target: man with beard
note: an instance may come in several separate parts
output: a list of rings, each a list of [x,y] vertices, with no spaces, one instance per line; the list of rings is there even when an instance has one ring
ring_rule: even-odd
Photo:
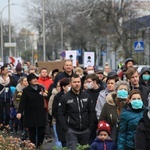
[[[76,150],[77,145],[78,143],[82,145],[84,145],[89,144],[89,140],[90,134],[93,129],[93,125],[94,119],[93,121],[94,115],[94,110],[93,103],[89,95],[81,90],[81,80],[79,76],[75,74],[71,77],[71,83],[70,81],[71,89],[68,93],[61,97],[58,110],[58,119],[60,123],[60,124],[65,132],[67,147],[72,150]]]

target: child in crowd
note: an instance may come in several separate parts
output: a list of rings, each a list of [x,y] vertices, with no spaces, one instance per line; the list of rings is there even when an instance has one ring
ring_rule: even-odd
[[[100,121],[98,124],[98,130],[97,128],[98,134],[98,135],[92,144],[90,148],[90,150],[116,150],[117,148],[116,144],[115,144],[111,138],[109,137],[110,135],[110,126],[107,122],[103,121]]]

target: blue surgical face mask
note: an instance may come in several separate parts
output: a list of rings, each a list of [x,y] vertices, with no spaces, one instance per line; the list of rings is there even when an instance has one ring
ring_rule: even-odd
[[[117,97],[122,99],[126,99],[128,96],[128,91],[127,91],[123,89],[122,90],[118,90],[117,93]]]
[[[143,101],[138,99],[133,100],[131,101],[131,105],[133,109],[141,109],[143,105]]]
[[[150,79],[150,75],[148,74],[144,74],[143,73],[142,78],[144,81],[149,81]]]

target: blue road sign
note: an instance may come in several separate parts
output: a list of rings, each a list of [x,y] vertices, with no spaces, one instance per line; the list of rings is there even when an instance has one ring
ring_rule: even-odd
[[[144,50],[144,42],[142,41],[138,41],[134,42],[134,50],[137,52],[143,52]]]

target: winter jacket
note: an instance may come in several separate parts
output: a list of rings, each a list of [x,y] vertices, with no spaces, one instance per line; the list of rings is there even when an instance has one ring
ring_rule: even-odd
[[[101,91],[100,91],[97,101],[95,109],[96,111],[96,115],[98,120],[99,120],[102,109],[104,104],[105,104],[106,100],[105,97],[106,99],[106,95],[110,92],[106,89]]]
[[[40,76],[38,79],[38,83],[44,86],[47,91],[49,87],[53,82],[53,80],[49,77],[48,76],[44,78]]]
[[[75,94],[72,90],[66,94],[62,96],[59,104],[58,113],[58,119],[62,126],[65,132],[70,128],[76,131],[83,131],[87,129],[93,130],[93,123],[94,109],[92,100],[91,100],[89,95],[86,92],[80,91],[80,93],[79,95]]]
[[[54,81],[54,87],[56,87],[58,81],[64,78],[71,78],[74,73],[73,74],[73,71],[71,75],[67,74],[64,70],[64,72],[60,73],[57,74]]]
[[[53,104],[52,107],[52,115],[56,120],[56,131],[58,135],[58,140],[62,142],[66,142],[66,139],[64,135],[65,135],[65,132],[62,128],[61,124],[58,119],[58,109],[60,100],[62,95],[64,95],[64,94],[61,90],[54,98]]]
[[[116,144],[110,139],[108,139],[104,141],[100,140],[101,139],[96,138],[90,147],[90,150],[116,150],[117,148]]]
[[[150,120],[147,115],[148,111],[149,110],[146,110],[143,115],[143,117],[139,122],[138,126],[137,127],[135,139],[135,149],[138,150],[150,150]]]
[[[16,89],[13,96],[13,102],[14,106],[18,111],[19,104],[21,100],[22,95],[24,87],[22,87],[20,83],[18,85],[17,83]]]
[[[37,85],[37,90],[35,90],[30,84],[25,88],[24,87],[23,91],[21,99],[18,110],[18,113],[24,114],[24,123],[25,127],[44,127],[46,124],[46,109],[44,107],[44,100],[42,94],[43,90],[44,90],[42,86],[41,85]]]
[[[118,150],[123,150],[134,149],[135,145],[134,140],[136,129],[137,126],[140,119],[142,118],[144,110],[145,110],[144,107],[141,109],[137,109],[139,110],[132,109],[131,104],[130,104],[126,106],[122,111],[120,118],[119,130],[118,137]]]
[[[112,97],[111,98],[111,94],[109,94],[106,98],[106,102],[103,107],[101,112],[100,119],[100,120],[104,120],[110,125],[111,129],[112,130],[116,123],[118,116],[119,118],[117,111],[117,107]]]
[[[51,116],[52,114],[52,107],[55,95],[56,96],[58,92],[55,87],[52,92],[52,94],[49,100],[48,105],[48,111]]]
[[[18,81],[20,78],[25,76],[26,78],[27,76],[27,74],[23,73],[19,74],[14,74],[12,75],[13,81],[12,85],[16,87],[18,83]]]

